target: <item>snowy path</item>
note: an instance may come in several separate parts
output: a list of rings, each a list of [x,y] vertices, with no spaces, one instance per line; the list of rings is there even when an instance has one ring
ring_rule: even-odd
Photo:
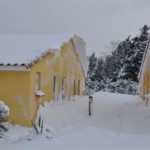
[[[117,131],[123,133],[145,133],[150,132],[150,108],[145,106],[143,102],[139,97],[140,96],[122,95],[118,94],[104,93],[103,92],[95,95],[95,112],[93,118],[93,124],[97,126],[98,127],[113,131]]]
[[[47,139],[43,136],[37,136],[33,137],[31,141],[23,140],[12,145],[2,146],[3,149],[22,149],[23,146],[26,149],[70,149],[91,149],[122,149],[139,149],[144,150],[149,149],[150,145],[149,138],[150,140],[150,107],[145,107],[139,96],[123,95],[104,92],[100,92],[93,95],[94,99],[93,112],[93,116],[88,116],[88,97],[81,98],[77,98],[73,101],[62,103],[50,103],[45,104],[45,107],[41,107],[41,109],[39,112],[44,118],[45,125],[52,127],[56,131],[57,137],[51,140]]]
[[[44,116],[47,124],[56,130],[58,134],[62,134],[75,129],[89,126],[93,126],[107,130],[120,132],[123,133],[145,133],[150,132],[150,109],[149,107],[145,107],[144,104],[138,96],[125,95],[108,93],[106,92],[101,92],[94,95],[93,110],[93,114],[92,116],[88,116],[88,97],[85,97],[80,100],[77,100],[72,102],[61,104],[50,104],[50,109],[46,109],[46,110],[45,114],[43,109],[42,111]]]

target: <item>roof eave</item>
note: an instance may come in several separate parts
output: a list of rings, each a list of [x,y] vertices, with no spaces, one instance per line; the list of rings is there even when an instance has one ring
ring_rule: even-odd
[[[16,66],[10,66],[2,65],[4,66],[0,66],[0,71],[28,71],[31,69],[29,68],[25,65],[20,66],[22,65]]]

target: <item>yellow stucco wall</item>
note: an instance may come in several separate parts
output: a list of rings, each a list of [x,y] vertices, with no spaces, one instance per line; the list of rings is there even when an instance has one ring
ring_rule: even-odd
[[[85,83],[84,75],[80,64],[77,55],[76,57],[76,52],[73,46],[71,40],[70,42],[65,44],[61,47],[61,52],[60,50],[53,52],[47,56],[41,61],[36,64],[31,68],[30,75],[30,117],[31,119],[35,117],[36,117],[36,111],[38,110],[39,104],[35,96],[36,75],[37,71],[41,76],[40,90],[44,92],[45,96],[43,97],[44,101],[49,101],[53,99],[53,80],[54,76],[57,76],[58,80],[58,87],[57,100],[62,99],[62,79],[65,77],[67,81],[66,90],[66,98],[69,100],[73,95],[74,97],[74,88],[73,81],[76,80],[76,90],[77,92],[78,90],[78,80],[80,80],[80,96],[83,92],[83,91]],[[77,95],[79,94],[76,92],[76,96]]]
[[[8,106],[10,109],[10,114],[9,119],[12,123],[16,124],[25,125],[29,124],[29,100],[29,72],[27,71],[0,71],[0,100],[4,101]]]
[[[142,92],[141,92],[143,97],[145,95],[149,93],[150,93],[150,71],[148,71],[144,73],[143,78],[143,83],[144,83],[142,87]]]

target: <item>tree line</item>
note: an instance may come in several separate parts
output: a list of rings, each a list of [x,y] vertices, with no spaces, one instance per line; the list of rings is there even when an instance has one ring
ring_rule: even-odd
[[[148,32],[150,28],[146,25],[145,25],[141,28],[140,29],[140,33],[136,36],[132,38],[129,35],[125,40],[118,42],[113,42],[113,40],[110,44],[111,53],[112,54],[103,56],[97,57],[93,51],[93,53],[89,58],[88,74],[86,84],[86,92],[89,94],[103,90],[104,91],[119,93],[132,94],[138,94],[138,75],[142,60],[143,55],[145,50],[148,39]]]

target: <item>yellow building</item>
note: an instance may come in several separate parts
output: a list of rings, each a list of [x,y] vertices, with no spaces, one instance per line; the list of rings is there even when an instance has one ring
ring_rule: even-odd
[[[139,74],[140,87],[139,92],[140,92],[140,96],[142,97],[146,104],[147,106],[147,103],[150,98],[150,39],[149,37],[147,44],[143,58]]]
[[[0,58],[0,99],[6,103],[10,109],[10,115],[9,119],[13,124],[17,124],[29,126],[31,125],[31,120],[35,119],[36,115],[39,105],[43,103],[43,101],[61,101],[70,100],[70,98],[76,95],[82,95],[83,91],[85,87],[85,80],[87,69],[87,61],[86,56],[85,43],[82,38],[75,35],[71,37],[70,36],[56,35],[51,36],[45,35],[36,36],[30,35],[31,36],[25,35],[20,36],[16,35],[1,35],[0,38],[1,41],[0,46],[1,55]]]

